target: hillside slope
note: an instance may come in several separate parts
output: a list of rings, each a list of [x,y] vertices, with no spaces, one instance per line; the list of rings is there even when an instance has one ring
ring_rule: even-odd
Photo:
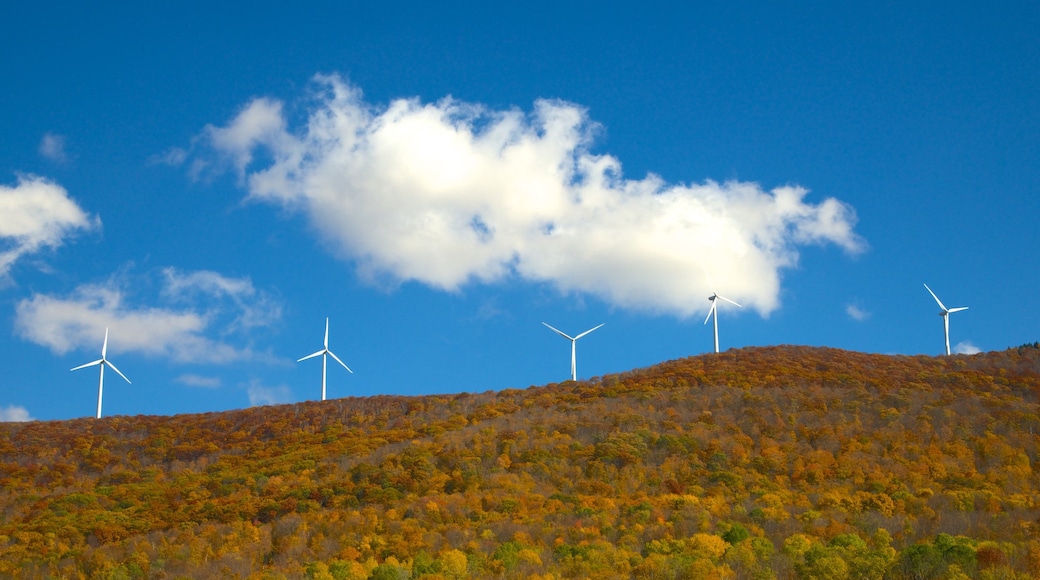
[[[212,577],[417,578],[489,577],[788,578],[1028,578],[1040,575],[1040,483],[1036,469],[1040,428],[1040,349],[1030,345],[1002,352],[938,358],[873,355],[809,347],[750,348],[678,360],[618,375],[520,390],[439,396],[350,398],[200,415],[0,424],[0,576],[138,578]]]

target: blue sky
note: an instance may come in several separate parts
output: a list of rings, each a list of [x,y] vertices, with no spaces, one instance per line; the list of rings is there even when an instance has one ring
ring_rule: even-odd
[[[108,356],[133,383],[106,372],[104,415],[204,412],[319,398],[321,362],[295,360],[320,349],[326,316],[330,318],[330,347],[355,373],[329,366],[328,396],[473,392],[544,384],[569,378],[569,344],[540,323],[574,334],[607,323],[578,342],[577,375],[588,378],[712,351],[711,326],[703,324],[713,290],[744,305],[720,305],[721,348],[801,343],[877,353],[938,354],[945,348],[939,310],[922,285],[926,282],[949,307],[970,306],[951,316],[951,342],[960,352],[999,350],[1040,339],[1036,251],[1040,244],[1040,8],[1030,3],[899,3],[841,6],[824,3],[645,3],[608,9],[598,3],[529,3],[503,8],[480,3],[303,3],[269,8],[246,3],[43,7],[18,1],[0,7],[7,28],[0,44],[0,273],[0,420],[64,419],[94,414],[98,370],[68,370],[98,358],[106,326],[110,328]]]

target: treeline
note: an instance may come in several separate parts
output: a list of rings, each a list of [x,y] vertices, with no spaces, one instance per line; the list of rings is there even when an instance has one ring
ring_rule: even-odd
[[[1040,578],[1040,487],[1036,471],[1040,422],[1040,347],[1027,345],[996,353],[936,358],[872,355],[808,347],[751,348],[679,360],[618,375],[520,390],[436,396],[352,398],[200,415],[0,424],[0,576],[23,578],[620,578],[849,579],[914,578]]]

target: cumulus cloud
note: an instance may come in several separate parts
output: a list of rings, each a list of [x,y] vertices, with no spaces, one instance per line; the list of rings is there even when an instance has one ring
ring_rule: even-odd
[[[35,176],[21,176],[14,187],[0,185],[0,279],[6,277],[15,261],[24,256],[48,248],[57,248],[67,237],[80,230],[90,230],[101,227],[100,219],[87,214],[70,198],[64,188],[46,179]]]
[[[711,288],[705,272],[719,284],[718,290],[766,315],[779,306],[780,272],[797,264],[800,245],[835,244],[852,254],[863,249],[851,207],[831,197],[811,204],[803,187],[787,185],[768,190],[750,182],[669,183],[652,174],[640,179],[624,178],[618,158],[590,151],[596,127],[582,107],[561,101],[539,100],[531,111],[495,110],[449,98],[433,103],[401,98],[379,108],[365,103],[359,90],[335,76],[318,76],[305,125],[291,128],[280,102],[264,98],[250,102],[224,126],[208,126],[202,137],[223,165],[237,171],[251,198],[304,213],[333,253],[356,264],[361,275],[376,284],[414,281],[452,292],[471,282],[491,283],[510,278],[550,284],[563,293],[594,295],[618,307],[688,315],[706,311]]]
[[[41,140],[38,151],[44,157],[52,161],[64,164],[68,159],[65,149],[65,137],[63,136],[50,133],[46,133]]]
[[[856,321],[860,322],[864,321],[870,317],[871,313],[854,304],[850,304],[846,306],[846,312],[849,317]]]
[[[106,327],[110,328],[110,346],[122,352],[133,352],[185,362],[204,363],[220,363],[265,358],[247,346],[234,346],[230,340],[235,332],[275,323],[281,316],[280,305],[266,294],[255,289],[247,278],[230,278],[214,272],[202,271],[185,273],[169,267],[154,276],[115,276],[102,283],[82,285],[66,296],[36,294],[19,302],[16,308],[15,330],[21,337],[61,354],[77,348],[95,349]],[[128,287],[146,287],[150,278],[158,278],[160,289],[157,296],[148,298],[154,305],[144,305],[128,291]]]
[[[293,399],[291,390],[286,386],[282,385],[267,387],[254,380],[246,388],[250,406],[274,405],[292,402]]]
[[[981,349],[976,346],[968,341],[963,341],[956,344],[952,350],[954,354],[959,354],[972,355],[980,353]]]
[[[35,420],[30,415],[27,409],[20,406],[11,405],[4,407],[0,407],[0,422],[26,422]]]

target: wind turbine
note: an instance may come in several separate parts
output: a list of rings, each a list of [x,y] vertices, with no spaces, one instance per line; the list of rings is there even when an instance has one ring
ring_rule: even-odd
[[[96,416],[97,419],[101,419],[102,407],[103,383],[105,366],[109,366],[130,385],[131,381],[124,375],[122,374],[114,364],[107,360],[106,356],[107,348],[108,328],[106,327],[104,340],[101,355],[101,359],[72,368],[71,371],[73,371],[97,365],[100,365],[100,372],[98,398]]]
[[[541,323],[561,336],[571,341],[571,380],[576,382],[576,341],[604,325],[605,323],[601,324],[574,337],[572,337],[544,322]]]
[[[714,318],[714,348],[715,354],[719,352],[718,328],[717,315],[717,298],[730,303],[738,307],[741,307],[741,305],[714,292],[708,299],[711,303],[711,306],[708,314],[704,322],[705,325],[709,319]]]
[[[924,283],[925,287],[941,308],[939,315],[943,318],[944,326],[946,353],[948,357],[951,353],[949,335],[949,314],[960,311],[967,310],[969,307],[959,307],[947,309],[932,290]]]
[[[352,374],[352,370],[336,356],[333,352],[329,350],[328,345],[329,320],[327,316],[326,321],[326,326],[324,340],[324,348],[314,353],[297,360],[298,363],[322,354],[323,365],[322,370],[322,389],[321,400],[325,402],[326,398],[327,355],[329,355]]]

